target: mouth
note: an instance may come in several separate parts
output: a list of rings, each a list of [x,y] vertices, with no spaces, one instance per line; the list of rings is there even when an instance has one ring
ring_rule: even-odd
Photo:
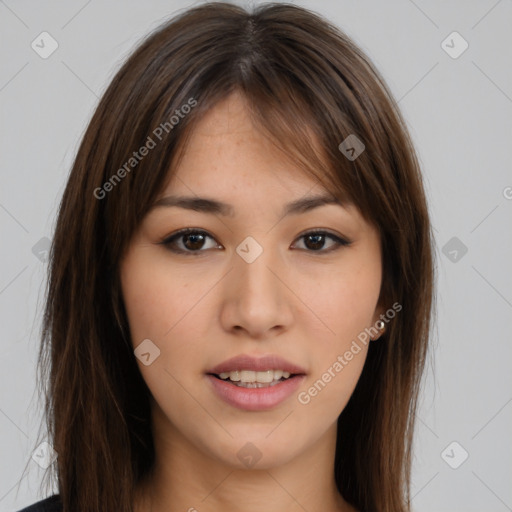
[[[214,393],[223,401],[233,407],[248,411],[261,411],[275,408],[289,398],[299,387],[306,377],[306,370],[276,355],[269,355],[260,358],[247,355],[240,355],[223,362],[206,372],[206,376]]]
[[[208,374],[220,380],[238,387],[251,389],[272,387],[282,382],[287,381],[303,374],[289,372],[281,369],[277,370],[268,369],[264,371],[242,370],[236,370],[228,372],[222,372],[218,374],[212,373]]]

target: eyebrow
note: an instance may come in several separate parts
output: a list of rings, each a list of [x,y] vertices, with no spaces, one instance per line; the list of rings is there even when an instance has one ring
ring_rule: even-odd
[[[166,196],[155,202],[151,209],[166,207],[178,207],[204,213],[233,217],[234,215],[234,209],[232,205],[208,198],[187,196]],[[282,215],[300,214],[325,205],[332,204],[343,206],[343,203],[338,199],[330,195],[319,195],[302,198],[284,205]]]

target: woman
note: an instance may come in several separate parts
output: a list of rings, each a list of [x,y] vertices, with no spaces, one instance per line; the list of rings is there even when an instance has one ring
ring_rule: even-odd
[[[125,63],[104,94],[84,136],[62,199],[51,254],[51,269],[40,356],[41,381],[47,383],[46,428],[57,457],[48,475],[56,479],[59,493],[25,510],[99,511],[230,510],[306,510],[404,512],[410,510],[409,484],[415,409],[429,338],[434,292],[433,243],[419,165],[403,120],[380,74],[349,38],[322,18],[302,8],[285,4],[261,5],[251,14],[231,4],[211,3],[188,10],[150,35]]]

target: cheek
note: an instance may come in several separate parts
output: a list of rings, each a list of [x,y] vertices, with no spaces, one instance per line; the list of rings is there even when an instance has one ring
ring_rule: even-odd
[[[203,368],[199,363],[204,351],[204,338],[198,331],[204,323],[207,292],[212,289],[218,277],[195,270],[193,274],[185,268],[180,271],[170,269],[168,260],[164,256],[152,254],[140,247],[127,256],[121,268],[121,278],[122,290],[129,323],[132,345],[135,349],[143,340],[150,339],[159,350],[159,355],[148,367],[138,360],[139,367],[148,386],[156,398],[160,389],[165,389],[163,399],[168,399],[167,393],[177,385],[175,392],[180,390],[173,377],[180,382],[185,378],[192,378],[191,369],[198,376],[202,375]]]
[[[147,257],[143,251],[137,251],[132,255],[127,257],[121,268],[122,291],[131,331],[133,343],[145,338],[160,340],[170,336],[175,328],[190,314],[201,298],[208,283],[201,286],[195,286],[190,283],[191,276],[184,272],[171,272],[162,258]],[[201,276],[194,276],[194,279],[200,280]]]
[[[315,329],[316,339],[324,340],[325,344],[340,350],[371,324],[380,294],[381,278],[380,266],[375,263],[374,259],[357,261],[356,257],[338,270],[330,269],[327,275],[316,275],[314,280],[307,277],[302,277],[304,285],[301,287],[300,298],[316,318]]]
[[[331,409],[338,414],[343,410],[357,384],[366,359],[369,340],[364,330],[372,325],[373,318],[380,293],[381,269],[377,259],[374,255],[370,258],[354,258],[338,271],[316,279],[314,288],[303,287],[302,296],[310,309],[316,313],[321,321],[315,321],[310,337],[315,340],[313,357],[315,362],[312,374],[303,387],[300,403],[319,414]]]
[[[360,280],[358,286],[342,288],[338,285],[332,288],[323,304],[317,304],[325,316],[324,321],[329,328],[328,335],[325,334],[326,328],[313,334],[312,339],[318,340],[311,346],[315,348],[311,353],[314,366],[298,397],[298,402],[315,417],[328,417],[333,421],[342,412],[354,390],[361,375],[366,359],[368,348],[368,337],[357,338],[370,323],[374,311],[373,302],[377,301],[378,293],[371,286],[363,291]]]

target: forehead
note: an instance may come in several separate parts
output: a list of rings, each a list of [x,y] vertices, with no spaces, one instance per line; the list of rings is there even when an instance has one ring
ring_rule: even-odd
[[[349,199],[340,197],[333,193],[333,188],[310,175],[302,168],[252,120],[251,113],[245,98],[237,92],[215,105],[195,123],[176,165],[170,169],[168,181],[150,210],[163,211],[158,206],[177,206],[192,210],[235,218],[253,220],[274,216],[284,217],[307,212],[314,212],[318,206],[323,206],[345,218],[349,218],[362,228],[366,223],[355,203]],[[311,133],[312,144],[318,146],[315,136]]]
[[[302,214],[323,210],[330,215],[349,220],[362,228],[365,223],[354,204],[338,198],[318,181],[308,175],[281,151],[253,125],[247,112],[238,104],[226,103],[198,123],[191,135],[178,166],[173,171],[171,179],[152,207],[152,211],[164,211],[177,208],[214,215],[220,218],[239,220],[247,219],[249,223],[267,219],[275,223],[275,218],[295,218]]]
[[[325,187],[316,179],[305,172],[266,134],[253,122],[249,108],[245,99],[240,93],[235,92],[209,110],[194,126],[177,166],[171,172],[166,191],[191,192],[190,188],[198,191],[216,193],[243,192],[251,189],[255,195],[258,191],[279,188],[293,195],[308,191],[325,191]]]

